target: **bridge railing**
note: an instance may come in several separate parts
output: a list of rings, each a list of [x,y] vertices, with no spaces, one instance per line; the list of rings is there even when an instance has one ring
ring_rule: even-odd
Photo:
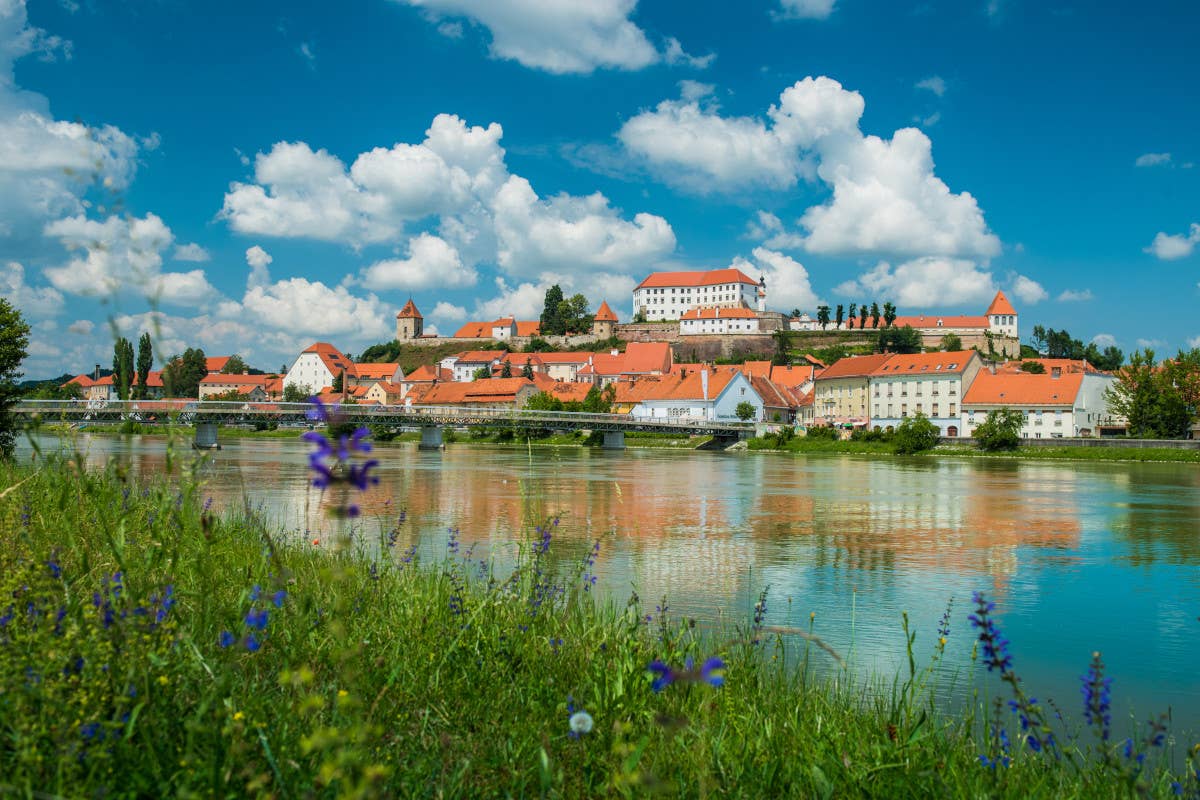
[[[460,421],[477,425],[484,421],[536,423],[552,428],[556,422],[574,426],[590,423],[609,425],[620,424],[681,429],[703,428],[736,431],[753,429],[753,423],[685,417],[640,417],[624,414],[532,410],[485,406],[453,406],[351,404],[341,406],[339,412],[353,418],[393,418],[419,424],[422,419],[429,419],[431,423]],[[306,418],[313,408],[310,403],[178,400],[101,401],[93,400],[21,400],[14,409],[19,414],[37,414],[45,417],[136,416],[171,414],[202,417],[209,414],[235,414],[249,417],[290,418]]]

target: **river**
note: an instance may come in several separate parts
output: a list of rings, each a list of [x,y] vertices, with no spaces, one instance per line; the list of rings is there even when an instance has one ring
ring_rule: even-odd
[[[1195,664],[1200,624],[1200,467],[1188,464],[1065,462],[987,459],[707,453],[632,449],[623,451],[449,445],[444,452],[421,452],[412,444],[380,444],[380,481],[363,504],[362,537],[372,543],[405,512],[398,550],[415,544],[424,559],[442,558],[450,526],[461,530],[461,546],[504,567],[538,522],[557,516],[554,553],[574,564],[600,539],[596,589],[622,603],[636,590],[647,614],[666,596],[672,613],[706,622],[750,620],[759,592],[769,586],[767,624],[808,628],[811,613],[815,632],[847,658],[856,674],[895,675],[906,663],[900,613],[907,611],[917,632],[918,659],[927,657],[946,604],[953,598],[951,633],[939,681],[969,685],[972,633],[966,621],[972,592],[983,591],[996,601],[998,618],[1028,692],[1052,699],[1080,721],[1079,682],[1093,651],[1101,650],[1113,678],[1114,735],[1124,736],[1131,713],[1142,719],[1170,710],[1173,731],[1200,732],[1200,671]],[[324,547],[335,535],[307,478],[307,445],[288,439],[230,439],[198,469],[205,493],[219,509],[251,504],[289,533]],[[164,470],[165,441],[158,437],[81,436],[74,441],[93,465],[116,459],[136,475],[157,476]]]

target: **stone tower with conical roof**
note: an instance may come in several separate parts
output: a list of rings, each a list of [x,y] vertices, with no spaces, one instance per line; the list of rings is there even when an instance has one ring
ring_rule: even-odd
[[[615,314],[604,300],[593,318],[592,330],[592,334],[597,337],[603,339],[607,339],[615,336],[615,327],[618,320]]]
[[[411,298],[396,315],[396,339],[403,342],[421,337],[423,333],[423,318]]]

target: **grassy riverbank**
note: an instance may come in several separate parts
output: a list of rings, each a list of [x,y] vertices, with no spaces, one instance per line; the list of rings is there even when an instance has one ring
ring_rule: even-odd
[[[753,619],[710,634],[634,603],[594,603],[591,570],[604,551],[562,552],[553,519],[530,530],[515,571],[499,573],[473,556],[468,542],[475,520],[464,519],[443,556],[421,565],[415,555],[419,534],[399,509],[387,520],[330,520],[325,528],[286,538],[249,514],[216,517],[205,506],[203,488],[179,479],[148,485],[131,484],[120,472],[88,473],[80,463],[49,462],[37,469],[0,470],[0,794],[84,796],[310,796],[575,797],[643,795],[737,797],[1173,797],[1172,781],[1188,796],[1199,792],[1184,742],[1174,751],[1150,730],[1145,740],[1093,747],[1089,731],[1049,746],[1032,708],[1033,733],[1023,733],[1015,714],[999,714],[1005,735],[976,739],[977,721],[939,717],[921,664],[869,694],[834,668],[835,681],[817,681],[778,644],[805,632],[755,627]],[[952,635],[973,635],[958,607]],[[924,620],[919,637],[936,637],[937,620]],[[828,659],[814,644],[808,657]],[[1038,753],[1023,740],[1036,735]]]
[[[1125,462],[1165,462],[1200,463],[1200,449],[1112,447],[1101,446],[1081,447],[1023,446],[1014,451],[985,452],[967,443],[959,445],[943,444],[914,457],[952,456],[995,459],[1049,460]],[[894,455],[893,447],[889,442],[879,441],[835,440],[798,436],[786,441],[780,441],[774,437],[751,439],[748,444],[750,450],[802,454],[851,454]]]

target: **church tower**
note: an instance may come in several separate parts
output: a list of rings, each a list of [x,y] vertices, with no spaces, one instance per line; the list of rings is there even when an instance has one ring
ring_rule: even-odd
[[[422,337],[423,330],[423,318],[410,297],[404,306],[396,315],[396,339],[401,342]]]
[[[765,276],[760,274],[759,286],[757,292],[757,311],[761,313],[765,312],[766,294],[766,289]]]

